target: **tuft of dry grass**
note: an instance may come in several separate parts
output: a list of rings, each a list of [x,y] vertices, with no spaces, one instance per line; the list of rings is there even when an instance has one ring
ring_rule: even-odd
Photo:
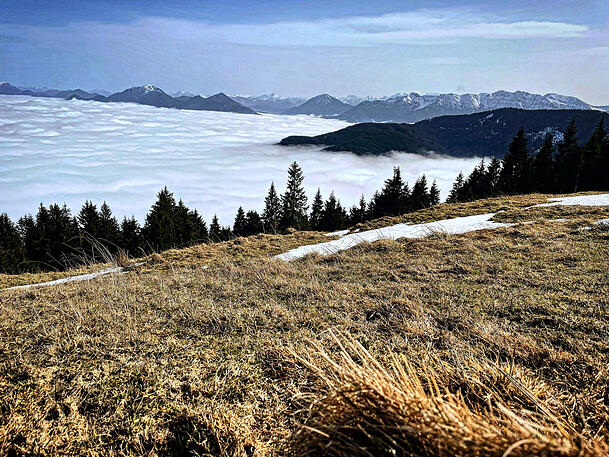
[[[292,454],[300,456],[343,456],[508,457],[552,456],[557,457],[599,457],[608,455],[609,447],[604,439],[584,436],[570,425],[565,418],[554,413],[547,402],[559,403],[558,399],[544,383],[530,377],[512,364],[496,364],[469,359],[461,360],[460,366],[453,366],[436,359],[420,360],[406,354],[391,354],[389,364],[383,365],[363,345],[347,335],[332,335],[338,350],[331,352],[321,344],[312,341],[313,350],[304,356],[292,351],[292,355],[319,380],[318,391],[301,395],[309,399],[308,413],[304,422],[290,439]]]

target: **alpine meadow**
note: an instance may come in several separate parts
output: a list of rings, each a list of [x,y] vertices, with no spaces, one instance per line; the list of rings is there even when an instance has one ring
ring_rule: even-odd
[[[0,455],[10,457],[203,457],[605,457],[609,455],[609,90],[609,10],[601,0],[525,2],[319,1],[308,2],[189,0],[175,3],[127,0],[41,2],[6,0],[0,15],[0,122]]]

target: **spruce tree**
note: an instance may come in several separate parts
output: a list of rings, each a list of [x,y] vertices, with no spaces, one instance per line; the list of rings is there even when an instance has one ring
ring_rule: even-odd
[[[581,149],[578,144],[577,131],[575,120],[573,117],[564,132],[563,141],[558,144],[556,160],[557,189],[561,193],[568,193],[577,191],[581,164]]]
[[[363,194],[362,194],[359,201],[359,205],[353,205],[350,210],[349,215],[349,225],[355,225],[364,222],[366,219],[366,213],[367,207],[365,198]]]
[[[464,176],[461,171],[456,178],[455,182],[454,182],[451,190],[447,199],[447,203],[456,203],[461,202],[461,195],[464,185]]]
[[[324,231],[334,231],[343,228],[345,221],[345,212],[340,203],[336,198],[334,192],[332,191],[328,199],[325,203],[321,218],[320,229]]]
[[[285,230],[291,227],[300,230],[306,229],[308,224],[307,215],[307,198],[302,184],[304,179],[303,172],[297,163],[293,162],[288,170],[288,179],[286,191],[281,198],[281,206],[280,229]]]
[[[78,244],[78,227],[70,211],[65,204],[61,208],[57,203],[49,206],[48,215],[48,227],[47,232],[50,241],[48,255],[52,259],[55,266],[65,268],[68,264],[74,254],[74,251]]]
[[[265,232],[270,233],[275,233],[277,232],[281,211],[281,202],[278,196],[273,181],[265,198],[265,205],[262,217]]]
[[[547,134],[543,144],[535,156],[533,163],[533,188],[537,191],[543,193],[551,193],[556,190],[556,186],[554,164],[554,155],[555,149],[553,143],[553,138],[551,134]]]
[[[233,232],[235,236],[247,236],[246,229],[246,218],[245,213],[241,205],[238,209],[234,222],[233,227]]]
[[[374,203],[374,212],[373,217],[380,217],[388,215],[392,216],[401,215],[409,210],[409,204],[410,192],[407,184],[402,180],[400,168],[394,166],[393,176],[385,181],[384,186]]]
[[[220,239],[224,241],[232,239],[235,235],[234,234],[229,226],[225,226],[227,227],[222,227],[220,231]]]
[[[27,270],[37,269],[36,263],[38,259],[36,258],[37,250],[37,241],[39,236],[34,217],[31,215],[25,215],[18,220],[17,227],[19,234],[23,244],[24,256],[27,262]]]
[[[155,252],[172,248],[179,244],[179,240],[176,228],[176,203],[172,193],[165,186],[157,195],[157,200],[153,205],[147,215],[144,226],[142,231],[146,244],[151,247]]]
[[[191,232],[190,233],[190,242],[207,242],[209,235],[206,223],[203,218],[196,209],[188,211],[188,219]]]
[[[426,177],[424,174],[419,178],[417,179],[411,193],[410,198],[410,206],[412,210],[416,210],[424,208],[430,206],[428,186]]]
[[[313,200],[311,207],[311,212],[309,220],[311,230],[322,230],[321,226],[323,213],[324,205],[320,189],[318,188]]]
[[[462,200],[467,201],[471,201],[488,196],[489,189],[488,188],[488,176],[484,158],[472,171],[466,180],[464,188],[462,192]]]
[[[502,192],[510,195],[519,194],[525,194],[531,191],[531,160],[529,155],[528,142],[523,127],[521,127],[510,144],[508,152],[504,158],[502,171],[500,177],[500,184]]]
[[[50,258],[49,254],[51,250],[51,242],[49,234],[50,222],[50,217],[47,208],[41,203],[39,206],[38,211],[35,218],[36,232],[37,237],[35,241],[35,254],[34,259],[40,263],[42,268],[49,267],[53,268],[56,267],[54,261]]]
[[[381,194],[377,189],[373,194],[367,206],[366,213],[366,220],[373,219],[373,218],[380,217],[381,213],[381,207],[380,203],[381,199]]]
[[[608,138],[603,119],[601,119],[591,136],[582,149],[582,165],[580,181],[580,190],[607,190],[603,183],[609,173],[609,169],[606,155]]]
[[[220,225],[216,214],[214,214],[214,215],[211,222],[209,230],[209,238],[211,242],[215,242],[224,241],[222,234],[222,229]]]
[[[256,210],[251,210],[246,213],[245,220],[246,218],[245,225],[245,234],[248,236],[255,235],[263,232],[263,228],[262,219]]]
[[[437,185],[437,183],[435,179],[434,180],[430,189],[429,194],[429,203],[431,207],[440,203],[440,191]]]
[[[99,217],[99,231],[98,235],[101,241],[111,252],[116,250],[119,242],[120,242],[120,229],[118,221],[113,215],[108,204],[104,201],[100,208]]]
[[[15,224],[11,220],[5,212],[0,215],[0,272],[7,274],[17,274],[21,266],[25,259],[23,244],[17,228]]]
[[[137,221],[133,215],[131,218],[124,217],[120,229],[120,247],[129,255],[133,256],[138,255],[143,247],[143,244],[141,234],[141,229]]]
[[[96,206],[92,202],[87,200],[84,204],[79,213],[77,217],[81,231],[86,235],[96,239],[99,237],[100,229],[100,215],[98,211]]]
[[[500,177],[502,168],[502,164],[500,160],[494,155],[486,170],[486,180],[485,178],[488,193],[485,195],[489,197],[500,195]]]

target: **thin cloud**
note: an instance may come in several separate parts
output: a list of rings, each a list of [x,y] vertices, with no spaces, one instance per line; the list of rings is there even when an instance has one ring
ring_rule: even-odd
[[[13,32],[34,32],[56,36],[64,34],[94,38],[121,35],[127,38],[157,37],[174,41],[241,44],[271,46],[368,46],[386,44],[441,44],[453,40],[473,38],[480,39],[508,40],[534,38],[571,38],[584,36],[589,29],[586,25],[535,20],[507,22],[469,15],[465,21],[462,13],[444,10],[421,10],[416,12],[387,14],[378,16],[362,16],[306,21],[277,22],[264,24],[221,24],[157,17],[144,18],[129,24],[116,24],[74,23],[63,28],[59,27],[47,28],[42,27],[4,26]]]

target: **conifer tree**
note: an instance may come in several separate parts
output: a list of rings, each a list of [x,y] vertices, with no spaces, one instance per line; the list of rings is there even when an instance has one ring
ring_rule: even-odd
[[[490,193],[486,166],[483,158],[483,160],[473,170],[467,178],[462,195],[462,200],[467,201],[472,201],[476,199],[487,197]]]
[[[529,155],[528,142],[523,127],[521,127],[510,144],[508,152],[504,158],[502,171],[500,177],[500,185],[503,192],[510,195],[517,194],[524,194],[530,192],[531,188],[531,160]]]
[[[0,215],[0,272],[7,274],[15,274],[19,272],[19,269],[25,259],[23,245],[17,228],[5,212]]]
[[[241,205],[238,209],[234,222],[233,227],[233,232],[235,236],[247,236],[246,229],[246,218],[245,213]]]
[[[311,230],[322,230],[322,219],[324,207],[324,203],[322,197],[320,189],[318,188],[313,200],[311,207],[311,212],[309,220]]]
[[[157,195],[157,201],[154,203],[146,217],[145,223],[142,231],[146,244],[156,251],[165,250],[174,247],[179,244],[179,240],[176,230],[176,203],[172,193],[165,186]]]
[[[22,217],[18,220],[17,227],[23,246],[25,259],[28,263],[28,270],[34,265],[30,262],[35,262],[39,259],[36,258],[37,248],[37,241],[39,236],[35,221],[32,215],[29,214]]]
[[[98,235],[102,243],[111,251],[115,251],[120,240],[120,228],[117,219],[113,216],[108,204],[104,201],[100,208],[99,217],[99,231]]]
[[[141,236],[141,229],[137,221],[133,215],[130,219],[125,216],[121,224],[120,239],[121,239],[120,246],[128,255],[134,256],[140,253],[140,251],[143,247]]]
[[[99,238],[100,228],[100,215],[98,211],[96,206],[91,201],[87,200],[84,204],[79,213],[77,217],[79,224],[81,232],[84,232],[85,235],[95,238]]]
[[[608,140],[603,118],[601,119],[591,136],[582,149],[582,167],[580,181],[580,190],[606,190],[603,184],[609,172],[609,163],[607,160],[607,142]]]
[[[551,134],[547,134],[543,144],[535,156],[533,163],[533,188],[537,191],[543,193],[551,193],[555,191],[556,187],[554,163],[554,151],[553,138]]]
[[[307,198],[302,184],[304,179],[303,172],[297,163],[293,162],[288,170],[288,179],[286,191],[281,198],[281,208],[280,229],[285,230],[291,227],[300,230],[306,229],[308,224],[307,215]]]
[[[245,220],[245,232],[246,236],[256,235],[263,231],[262,219],[256,210],[251,210],[246,213]]]
[[[209,238],[211,242],[217,242],[225,240],[223,238],[222,229],[220,225],[216,214],[214,214],[214,215],[211,222],[209,230]]]
[[[393,216],[403,214],[409,210],[410,191],[407,183],[402,180],[400,168],[394,166],[393,176],[385,181],[384,186],[381,192],[372,198],[374,201],[372,207],[374,212],[371,217],[380,217],[388,215]]]
[[[188,218],[190,230],[190,242],[204,242],[208,241],[209,234],[205,220],[203,218],[196,209],[188,211]]]
[[[321,218],[320,229],[326,231],[331,231],[343,228],[345,221],[345,212],[340,203],[335,196],[334,192],[332,191],[328,199],[325,203]]]
[[[380,217],[379,214],[381,213],[380,206],[381,194],[377,189],[373,194],[367,206],[366,213],[366,220],[372,219],[376,217]]]
[[[50,219],[47,208],[41,203],[39,206],[35,219],[36,231],[37,237],[35,240],[36,252],[34,258],[37,261],[53,267],[55,262],[50,258],[49,254],[51,250],[51,241],[49,235],[49,221]]]
[[[222,227],[220,231],[220,239],[224,241],[225,241],[229,240],[235,236],[233,232],[231,230],[229,226],[225,226],[227,227]]]
[[[447,199],[447,203],[456,203],[461,201],[461,195],[464,185],[464,176],[462,172],[460,172],[457,177],[454,183]]]
[[[281,202],[278,196],[273,181],[265,198],[265,205],[262,217],[265,232],[270,233],[275,233],[277,232],[281,211]]]
[[[364,222],[366,219],[366,213],[367,207],[365,198],[363,194],[362,194],[359,201],[359,205],[353,205],[350,210],[349,215],[349,225],[355,225]]]
[[[426,177],[423,173],[423,175],[417,179],[411,193],[410,198],[410,207],[412,210],[416,210],[424,208],[430,206],[428,186]]]
[[[435,179],[434,180],[430,189],[429,194],[429,203],[431,207],[440,203],[440,191],[437,185],[437,183]]]
[[[494,155],[486,170],[486,182],[487,194],[484,196],[490,197],[499,195],[500,191],[499,185],[502,166],[501,161]]]
[[[61,207],[56,204],[50,205],[48,213],[49,217],[49,226],[47,230],[50,242],[49,253],[51,258],[56,260],[56,266],[65,267],[68,263],[69,258],[73,256],[75,247],[77,246],[78,232],[78,228],[76,222],[72,216],[70,211],[65,204]]]
[[[568,125],[564,133],[563,141],[558,144],[558,150],[556,158],[556,170],[558,191],[562,193],[568,193],[577,191],[581,164],[581,149],[578,144],[577,129],[574,117]]]

